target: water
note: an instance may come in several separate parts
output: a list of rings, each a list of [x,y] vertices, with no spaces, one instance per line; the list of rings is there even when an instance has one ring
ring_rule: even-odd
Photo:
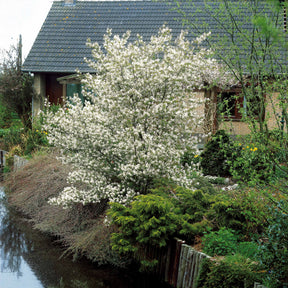
[[[159,282],[155,279],[139,274],[124,272],[110,267],[104,268],[97,268],[88,261],[74,262],[66,258],[58,259],[62,253],[61,249],[52,243],[51,239],[32,229],[30,224],[10,209],[7,209],[5,203],[5,196],[2,188],[0,186],[0,288],[54,288],[58,287],[79,288],[147,288],[155,287],[160,288],[169,286]]]

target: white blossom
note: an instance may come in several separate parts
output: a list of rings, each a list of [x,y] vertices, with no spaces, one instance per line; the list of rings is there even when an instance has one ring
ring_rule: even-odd
[[[216,60],[211,58],[212,51],[201,47],[201,43],[209,35],[202,35],[193,42],[188,41],[183,31],[173,43],[171,31],[168,27],[163,27],[156,36],[152,36],[150,42],[145,43],[140,36],[134,43],[129,42],[130,32],[125,33],[122,37],[112,35],[112,31],[108,30],[102,47],[97,43],[88,42],[88,46],[92,49],[93,60],[86,60],[97,73],[84,75],[82,83],[85,88],[84,95],[86,100],[84,106],[80,99],[73,97],[72,102],[55,114],[48,114],[46,128],[49,141],[61,150],[61,161],[74,168],[68,178],[70,185],[59,196],[49,201],[54,204],[66,206],[76,202],[85,204],[105,199],[126,204],[130,202],[136,194],[145,192],[154,178],[168,177],[180,185],[192,188],[193,184],[191,177],[193,167],[181,167],[180,162],[181,155],[187,146],[192,147],[197,144],[195,134],[202,125],[204,116],[199,108],[204,102],[194,96],[194,90],[203,88],[205,83],[211,84],[216,82],[222,84],[228,83],[232,77],[223,74]]]

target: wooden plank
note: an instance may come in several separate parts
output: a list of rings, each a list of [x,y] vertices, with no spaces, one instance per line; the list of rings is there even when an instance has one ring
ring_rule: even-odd
[[[193,262],[195,257],[194,252],[191,248],[192,247],[188,247],[187,258],[186,256],[185,263],[185,270],[183,282],[183,287],[189,287],[189,283],[191,279],[191,272],[193,269]]]
[[[178,275],[177,284],[177,288],[184,288],[183,285],[183,280],[185,272],[186,264],[186,260],[189,249],[189,246],[185,244],[184,243],[181,247],[181,251],[179,264]]]

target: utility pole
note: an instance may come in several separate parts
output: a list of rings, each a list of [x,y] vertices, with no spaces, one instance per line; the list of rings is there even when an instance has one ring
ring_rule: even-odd
[[[20,33],[19,38],[19,40],[17,50],[17,71],[19,72],[21,71],[22,63],[22,36]]]

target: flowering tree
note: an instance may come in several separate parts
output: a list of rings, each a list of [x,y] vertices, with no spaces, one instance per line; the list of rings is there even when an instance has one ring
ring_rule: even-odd
[[[90,66],[96,70],[97,74],[87,74],[83,77],[85,105],[76,97],[67,109],[63,108],[56,115],[48,114],[46,128],[49,132],[49,141],[61,150],[62,154],[61,158],[64,163],[71,165],[76,169],[69,174],[70,185],[57,197],[49,201],[64,206],[74,202],[86,203],[98,202],[102,199],[126,204],[137,194],[146,193],[155,178],[166,177],[182,185],[191,187],[192,182],[189,178],[189,167],[183,168],[179,163],[180,158],[187,145],[192,146],[197,143],[192,137],[203,122],[203,109],[197,109],[202,104],[200,99],[193,97],[193,91],[203,88],[204,83],[225,83],[225,79],[217,62],[211,58],[211,51],[201,47],[201,42],[209,35],[203,35],[191,42],[186,39],[186,33],[182,32],[173,43],[171,30],[163,26],[157,35],[152,37],[148,44],[139,36],[135,42],[128,42],[130,32],[125,33],[123,37],[113,36],[109,29],[104,37],[104,52],[98,43],[87,43],[92,49],[93,60],[87,60]]]

